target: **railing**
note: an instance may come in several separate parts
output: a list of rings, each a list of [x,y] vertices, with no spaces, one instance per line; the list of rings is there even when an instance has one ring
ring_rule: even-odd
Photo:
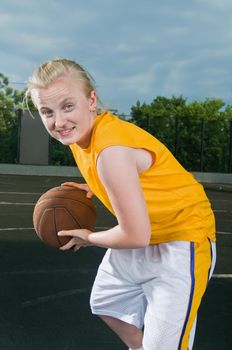
[[[212,172],[221,173],[232,173],[232,120],[205,120],[197,118],[183,117],[173,117],[157,118],[144,117],[136,122],[137,125],[141,126],[156,137],[167,146],[184,167],[190,171]],[[11,130],[0,131],[0,163],[19,163],[20,157],[20,122]],[[55,140],[50,140],[49,146],[48,157],[50,165],[75,165],[69,148],[64,146]],[[31,152],[34,152],[32,147]],[[39,146],[37,141],[37,148]]]
[[[222,119],[216,120],[206,120],[197,118],[179,117],[151,118],[147,117],[147,122],[137,122],[137,125],[142,127],[156,137],[166,145],[185,168],[191,171],[211,172],[232,173],[232,120],[226,120]]]

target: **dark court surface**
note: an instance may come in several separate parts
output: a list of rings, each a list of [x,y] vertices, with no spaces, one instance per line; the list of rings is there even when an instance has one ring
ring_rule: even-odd
[[[89,297],[92,285],[97,269],[105,250],[96,247],[84,248],[76,253],[70,252],[60,252],[47,247],[38,240],[32,228],[32,218],[33,206],[40,195],[48,189],[61,183],[68,178],[54,177],[0,175],[0,182],[0,294],[0,350],[119,350],[127,349],[119,339],[96,317],[91,315],[89,307]],[[198,318],[198,323],[194,350],[232,350],[232,261],[231,257],[232,247],[232,189],[228,186],[211,185],[205,187],[216,215],[217,223],[218,238],[217,247],[218,258],[215,272],[202,303]],[[115,222],[113,217],[109,215],[100,203],[95,199],[98,215],[97,228],[106,228],[112,226]],[[69,179],[76,181],[81,179]]]

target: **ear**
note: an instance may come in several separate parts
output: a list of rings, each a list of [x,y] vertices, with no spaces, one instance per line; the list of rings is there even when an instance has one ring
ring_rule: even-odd
[[[97,102],[97,95],[95,90],[92,90],[90,94],[89,101],[89,107],[90,111],[94,111],[96,110]]]

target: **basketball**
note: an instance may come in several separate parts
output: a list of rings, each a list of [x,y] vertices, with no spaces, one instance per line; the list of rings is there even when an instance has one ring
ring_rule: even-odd
[[[33,224],[38,237],[46,244],[54,248],[59,248],[70,240],[69,236],[61,237],[56,234],[61,230],[85,229],[94,230],[96,223],[96,212],[95,207],[91,199],[86,197],[86,191],[70,186],[62,186],[58,187],[55,187],[49,190],[39,198],[34,208],[33,217]]]

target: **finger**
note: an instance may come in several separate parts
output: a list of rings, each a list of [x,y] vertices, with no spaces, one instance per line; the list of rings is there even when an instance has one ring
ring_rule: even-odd
[[[86,196],[88,197],[86,198],[92,198],[94,194],[93,193],[93,192],[89,190],[89,188],[87,184],[81,184],[73,182],[64,182],[66,183],[62,183],[61,186],[67,186],[74,187],[80,189],[81,189],[87,192]]]
[[[86,191],[89,192],[90,190],[88,185],[84,183],[83,184],[79,183],[77,183],[77,187]]]
[[[60,185],[62,186],[68,186],[73,187],[80,188],[80,186],[81,184],[73,182],[65,182]]]
[[[56,234],[59,236],[68,236],[72,237],[76,236],[76,230],[64,230],[60,231]]]
[[[76,245],[73,250],[74,250],[74,252],[78,251],[81,247],[82,246]]]
[[[89,198],[92,198],[94,194],[93,193],[92,191],[88,191],[86,195],[88,199]]]
[[[73,240],[75,239],[70,239],[70,241],[64,245],[59,248],[59,249],[63,251],[72,249],[76,244],[77,243]]]

